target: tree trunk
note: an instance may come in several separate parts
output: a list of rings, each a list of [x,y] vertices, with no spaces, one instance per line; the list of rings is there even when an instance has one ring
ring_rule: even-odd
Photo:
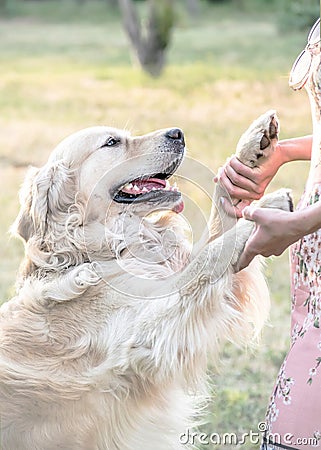
[[[171,33],[174,23],[174,8],[171,0],[148,0],[149,11],[147,23],[145,29],[143,29],[137,10],[132,0],[118,0],[123,19],[124,26],[133,48],[136,54],[141,67],[151,75],[156,77],[160,75],[165,63],[165,54],[170,42]]]

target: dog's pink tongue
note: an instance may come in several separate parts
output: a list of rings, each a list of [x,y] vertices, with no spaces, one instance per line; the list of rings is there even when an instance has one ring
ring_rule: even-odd
[[[154,189],[164,189],[166,186],[166,181],[161,179],[153,178],[148,178],[150,179],[140,180],[135,180],[130,183],[123,188],[123,191],[127,193],[134,194],[144,193],[152,191]]]
[[[181,202],[173,208],[173,211],[179,214],[180,213],[184,210],[184,203],[182,199]]]
[[[153,189],[153,188],[158,189],[160,189],[165,188],[166,184],[167,183],[163,180],[155,178],[149,178],[151,179],[142,180],[138,180],[134,182],[138,187],[141,191],[144,187],[149,191]]]

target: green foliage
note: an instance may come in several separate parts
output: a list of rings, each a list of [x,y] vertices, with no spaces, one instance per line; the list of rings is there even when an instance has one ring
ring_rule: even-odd
[[[309,29],[320,15],[320,4],[319,0],[283,0],[278,3],[278,7],[279,11],[278,18],[278,23],[280,31],[284,31],[285,30],[295,32],[298,30],[305,30],[307,33]]]
[[[230,0],[206,0],[210,3],[224,3],[224,2],[226,3],[232,1]]]
[[[152,2],[153,13],[153,17],[154,21],[153,24],[156,30],[157,30],[158,40],[160,44],[160,48],[164,49],[168,47],[172,33],[173,28],[175,23],[175,10],[172,0],[148,0]]]
[[[82,2],[78,0],[50,0],[46,1],[32,0],[1,0],[5,5],[3,10],[0,9],[0,18],[2,14],[7,17],[21,17],[25,19],[30,19],[48,22],[73,23],[85,22],[98,23],[103,23],[113,18],[119,20],[118,8],[112,7],[113,4],[105,0],[89,0]]]
[[[233,0],[233,4],[237,7],[249,12],[269,11],[275,14],[279,29],[281,32],[288,31],[296,32],[298,30],[308,30],[320,15],[320,0],[237,0]],[[216,0],[207,0],[210,1],[218,1]]]

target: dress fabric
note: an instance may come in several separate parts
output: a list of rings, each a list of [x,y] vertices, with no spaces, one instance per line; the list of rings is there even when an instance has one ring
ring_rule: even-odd
[[[280,369],[271,397],[266,416],[266,430],[262,450],[272,450],[281,448],[307,450],[321,447],[321,229],[304,237],[290,248],[291,272],[291,299],[292,303],[291,322],[291,344],[290,349]],[[321,181],[312,185],[309,192],[304,194],[297,208],[302,209],[314,203],[321,201]]]

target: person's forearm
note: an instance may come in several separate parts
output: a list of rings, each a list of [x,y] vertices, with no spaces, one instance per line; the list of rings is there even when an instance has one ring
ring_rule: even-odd
[[[280,155],[282,159],[283,164],[291,161],[304,160],[311,160],[312,142],[312,135],[303,136],[303,137],[287,139],[282,140],[278,143]]]
[[[294,225],[297,232],[299,238],[312,233],[316,231],[321,228],[321,201],[320,201],[304,209],[296,211],[294,214]]]
[[[304,209],[293,212],[286,212],[278,209],[258,208],[252,206],[244,208],[243,213],[243,218],[256,222],[256,227],[254,232],[247,242],[239,261],[239,269],[245,268],[257,254],[267,257],[273,255],[279,256],[287,248],[305,236],[314,232],[321,228],[321,200],[313,205],[309,206]]]

